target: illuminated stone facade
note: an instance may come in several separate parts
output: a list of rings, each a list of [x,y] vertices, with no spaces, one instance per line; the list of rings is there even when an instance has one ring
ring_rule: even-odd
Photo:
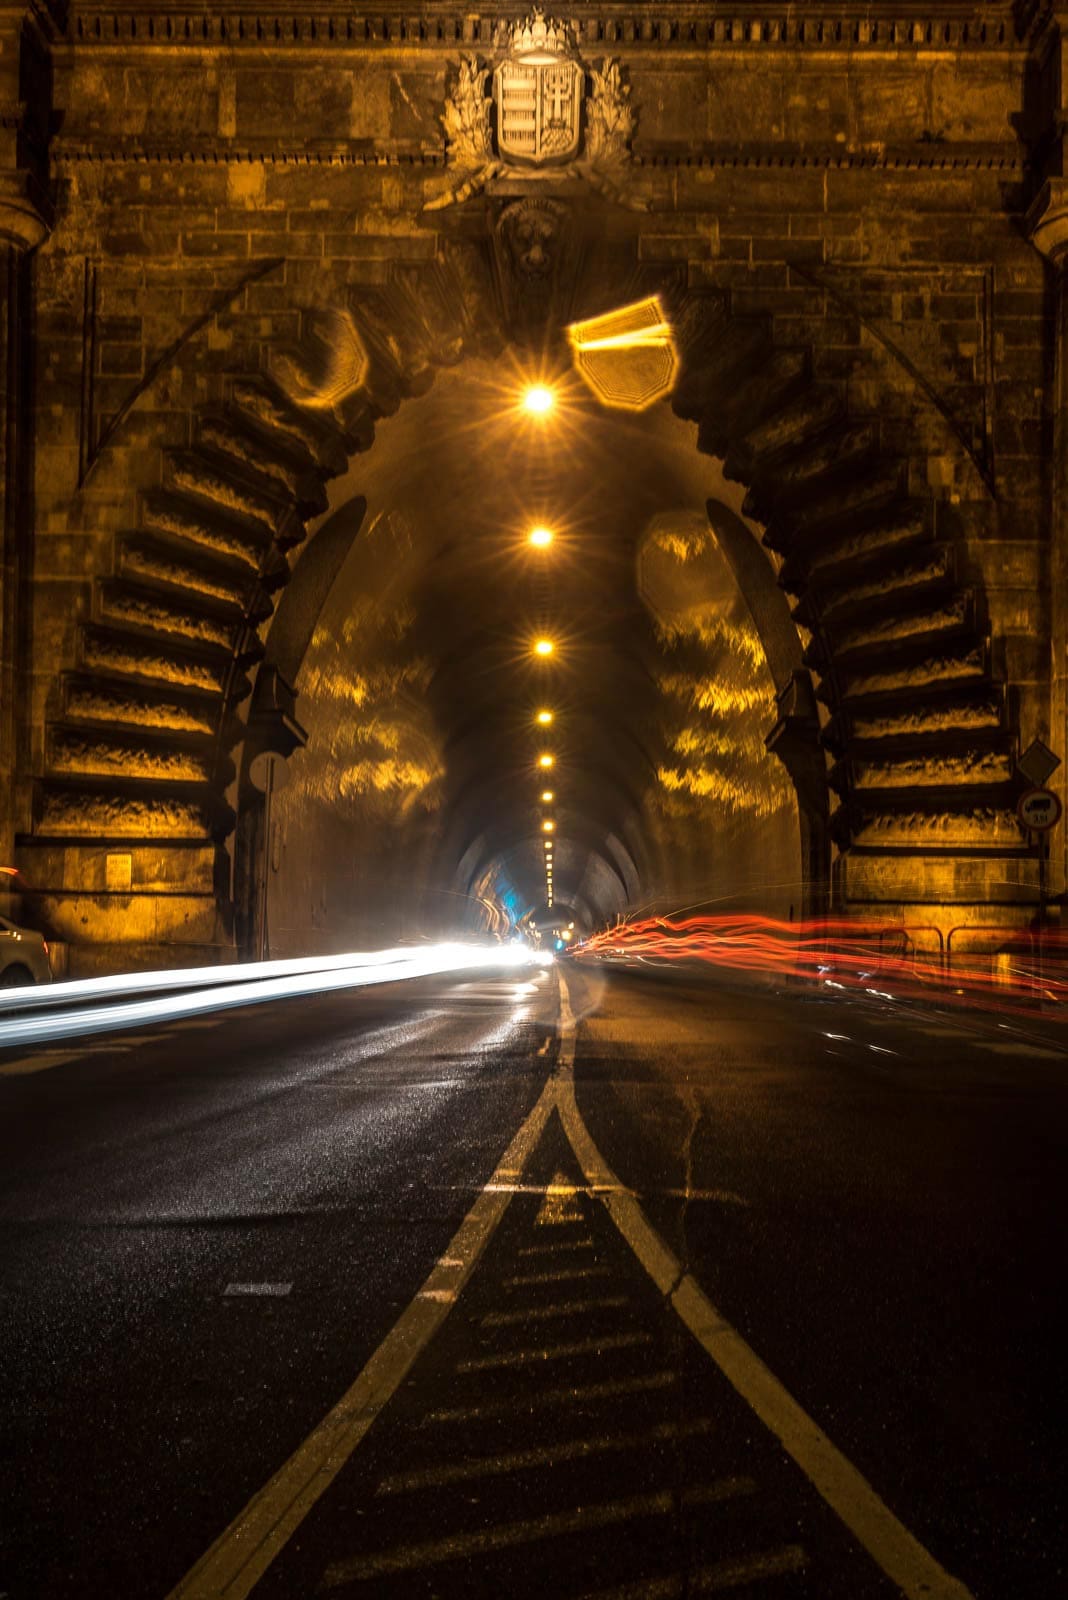
[[[1068,197],[1061,174],[1061,16],[1055,5],[581,5],[566,14],[566,49],[586,93],[576,150],[570,121],[559,141],[567,161],[518,166],[499,148],[493,82],[522,14],[424,6],[115,3],[0,6],[3,461],[5,505],[0,657],[0,852],[21,867],[39,912],[61,939],[105,952],[129,942],[156,960],[226,949],[248,908],[226,844],[249,792],[236,781],[253,680],[308,525],[328,507],[328,483],[374,442],[374,424],[456,362],[538,342],[576,310],[597,315],[639,292],[659,294],[673,323],[682,370],[671,404],[738,482],[800,629],[801,666],[780,685],[784,717],[770,737],[818,814],[826,770],[835,898],[921,927],[1026,923],[1037,896],[1037,859],[1015,820],[1017,750],[1037,735],[1064,752],[1068,579],[1060,262],[1068,244]],[[1051,892],[1064,889],[1063,829],[1052,835]]]

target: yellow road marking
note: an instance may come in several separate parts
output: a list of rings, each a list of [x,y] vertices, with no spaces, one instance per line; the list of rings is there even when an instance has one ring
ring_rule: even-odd
[[[644,1580],[586,1594],[580,1600],[691,1600],[695,1597],[718,1593],[770,1577],[784,1575],[802,1570],[806,1564],[805,1552],[801,1546],[791,1545],[749,1557],[727,1560],[689,1571],[683,1576],[674,1576],[657,1580]]]
[[[611,1276],[610,1269],[603,1266],[563,1268],[558,1270],[521,1274],[503,1280],[503,1286],[507,1288],[531,1287],[575,1280]]]
[[[520,1248],[516,1253],[518,1257],[552,1255],[562,1251],[594,1249],[594,1240],[588,1236],[575,1240],[554,1239],[550,1242]]]
[[[577,1188],[568,1184],[564,1172],[556,1172],[535,1218],[535,1226],[557,1226],[583,1222],[583,1213],[577,1198]]]
[[[569,1511],[503,1525],[471,1533],[396,1548],[373,1556],[357,1558],[328,1566],[320,1587],[325,1589],[452,1560],[461,1560],[527,1543],[609,1526],[636,1518],[669,1515],[677,1511],[678,1499],[673,1493],[666,1491],[607,1503],[595,1504]],[[710,1504],[756,1491],[752,1478],[731,1477],[685,1492],[681,1498],[684,1505]]]
[[[458,1363],[454,1370],[458,1373],[469,1373],[523,1365],[542,1364],[548,1361],[627,1348],[652,1343],[652,1336],[641,1331],[593,1338],[545,1347],[534,1347],[467,1359]]]
[[[586,1403],[671,1387],[679,1382],[678,1372],[662,1370],[639,1377],[608,1381],[584,1386],[567,1385],[538,1391],[520,1401],[514,1398],[502,1401],[439,1410],[428,1413],[425,1419],[428,1423],[448,1423],[484,1420],[521,1412],[524,1416],[537,1409],[549,1409],[560,1404],[572,1410]]]
[[[79,1058],[86,1052],[75,1050],[44,1052],[35,1056],[17,1058],[0,1063],[0,1075],[7,1076],[29,1075],[49,1069]]]
[[[594,1143],[579,1112],[574,1090],[576,1027],[564,978],[559,976],[561,1013],[556,1105],[570,1143],[590,1186],[595,1189],[626,1242],[661,1292],[730,1383],[784,1447],[824,1499],[908,1600],[973,1600],[968,1589],[948,1573],[893,1514],[863,1476],[818,1427],[711,1302],[652,1227],[634,1196],[623,1188]]]
[[[580,1299],[547,1306],[508,1312],[489,1313],[481,1319],[481,1326],[485,1328],[524,1325],[533,1322],[587,1314],[591,1311],[606,1309],[623,1309],[630,1303],[628,1296],[605,1296],[607,1297]]]
[[[709,1433],[714,1425],[711,1418],[699,1418],[683,1423],[665,1422],[643,1432],[573,1440],[542,1447],[451,1463],[444,1466],[390,1475],[381,1481],[376,1491],[379,1496],[400,1493],[546,1466],[555,1468],[559,1462],[578,1460],[622,1450],[642,1449],[651,1444],[699,1436]]]
[[[551,1079],[502,1157],[490,1185],[481,1192],[424,1285],[342,1398],[171,1592],[170,1600],[244,1600],[340,1471],[443,1322],[505,1212],[511,1195],[504,1182],[520,1175],[543,1132],[556,1098]]]
[[[559,1056],[555,1072],[424,1285],[345,1395],[177,1586],[167,1600],[244,1600],[340,1471],[449,1313],[502,1217],[555,1108],[591,1191],[600,1199],[642,1266],[723,1374],[792,1457],[831,1508],[908,1600],[972,1600],[968,1590],[945,1570],[893,1514],[859,1472],[828,1439],[714,1306],[648,1222],[634,1194],[624,1189],[594,1143],[580,1115],[574,1093],[575,1022],[565,981],[560,977]],[[327,1586],[544,1538],[674,1509],[674,1497],[653,1495],[420,1545],[327,1569]],[[675,1373],[662,1372],[620,1381],[543,1391],[524,1403],[524,1410],[630,1393],[677,1382]],[[466,1421],[516,1410],[515,1402],[434,1411],[426,1421]],[[505,1281],[509,1287],[607,1275],[607,1268],[526,1275]],[[751,1480],[732,1479],[687,1493],[686,1504],[751,1490]]]

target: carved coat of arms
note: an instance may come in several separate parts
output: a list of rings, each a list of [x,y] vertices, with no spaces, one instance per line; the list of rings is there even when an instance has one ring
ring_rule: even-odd
[[[510,29],[510,54],[496,68],[493,76],[498,151],[504,159],[522,164],[541,165],[566,162],[578,152],[584,81],[583,68],[570,52],[566,26],[535,12],[532,17]]]
[[[474,55],[463,56],[442,117],[447,143],[447,163],[459,172],[460,182],[451,182],[445,193],[427,203],[427,209],[437,209],[472,196],[498,175],[533,177],[557,165],[620,203],[633,204],[621,192],[619,179],[629,158],[635,115],[618,61],[607,59],[588,70],[578,58],[568,25],[536,9],[523,22],[502,26],[494,43],[501,54],[493,67]]]

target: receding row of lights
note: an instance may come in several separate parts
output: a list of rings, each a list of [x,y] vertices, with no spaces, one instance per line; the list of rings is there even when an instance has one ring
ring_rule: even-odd
[[[543,419],[554,410],[556,399],[553,389],[545,385],[534,385],[527,388],[522,399],[523,408],[532,418]],[[541,829],[546,836],[543,842],[547,906],[553,906],[553,836],[556,824],[550,815],[542,819]],[[528,534],[528,542],[533,548],[545,550],[553,543],[554,535],[552,529],[541,523],[531,528]],[[551,639],[543,637],[535,640],[533,645],[534,655],[546,660],[554,654],[554,644]],[[541,752],[537,759],[538,769],[545,774],[555,766],[555,758],[551,752]],[[536,712],[535,722],[540,728],[553,725],[554,713],[547,708]],[[548,788],[541,791],[540,800],[543,805],[550,806],[556,797],[553,790]]]

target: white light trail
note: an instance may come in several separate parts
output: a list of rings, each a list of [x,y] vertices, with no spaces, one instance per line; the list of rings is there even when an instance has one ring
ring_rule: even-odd
[[[8,1014],[0,1018],[0,1048],[10,1048],[171,1021],[251,1004],[475,969],[506,969],[551,963],[552,956],[516,945],[445,943],[327,957],[142,973],[61,984],[49,989],[9,990],[2,1001]],[[44,1007],[47,1014],[12,1016],[12,1011],[38,1012]]]

